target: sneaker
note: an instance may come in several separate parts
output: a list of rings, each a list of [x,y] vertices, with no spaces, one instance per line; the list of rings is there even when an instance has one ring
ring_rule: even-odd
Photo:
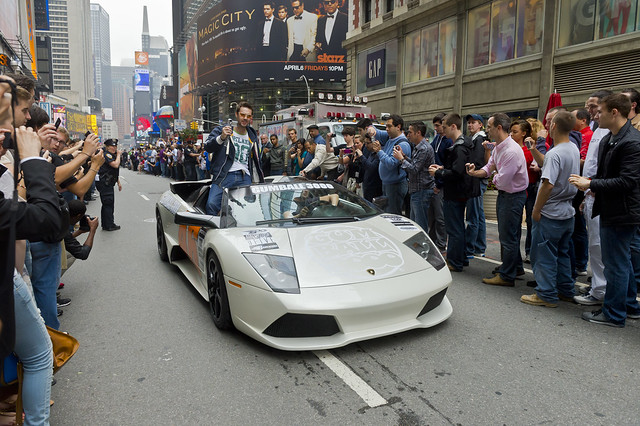
[[[581,285],[577,285],[575,286],[579,293],[583,295],[587,295],[590,294],[591,288],[591,286]]]
[[[578,295],[573,297],[573,300],[577,303],[581,305],[590,306],[595,306],[602,305],[603,301],[596,298],[589,294],[585,294],[587,295]]]
[[[559,305],[556,303],[548,302],[538,297],[538,296],[535,292],[534,294],[521,296],[520,301],[524,303],[536,306],[543,306],[551,308],[555,308]]]
[[[577,270],[577,272],[576,272],[578,276],[586,276],[588,275],[586,270]]]
[[[486,257],[486,256],[484,252],[479,252],[481,253],[475,253],[474,256],[477,257]]]
[[[57,299],[57,306],[58,308],[67,306],[71,303],[71,299],[67,298],[59,297]]]
[[[583,312],[582,319],[593,323],[611,326],[612,327],[620,328],[624,327],[624,324],[618,324],[613,322],[606,318],[602,310],[597,310],[592,312]]]
[[[108,231],[114,231],[119,230],[122,228],[118,225],[113,225],[112,227],[108,228],[103,228],[103,230]]]
[[[57,308],[57,316],[59,317],[63,315],[63,310],[59,308]]]
[[[636,312],[638,313],[627,313],[627,318],[630,319],[640,319],[640,312]]]
[[[483,278],[482,282],[489,285],[504,286],[510,287],[514,287],[515,285],[514,281],[511,281],[505,280],[498,274],[491,278]]]
[[[530,259],[530,255],[528,254],[527,253],[523,261],[525,263],[531,264],[529,263],[531,263]]]
[[[65,285],[64,283],[60,283],[58,287],[58,291],[59,290],[63,289]]]
[[[467,255],[466,258],[470,260],[470,259],[474,259],[475,256],[473,255]]]

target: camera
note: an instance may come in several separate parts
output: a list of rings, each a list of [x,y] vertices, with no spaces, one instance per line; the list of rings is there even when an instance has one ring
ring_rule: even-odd
[[[4,136],[3,147],[8,150],[10,149],[14,149],[14,141],[13,141],[11,132],[4,132]]]
[[[345,148],[343,151],[344,154],[350,154],[354,151],[350,148]]]
[[[90,217],[89,215],[84,215],[80,220],[79,225],[79,229],[83,231],[90,231],[90,229],[88,221],[94,219],[94,217]]]

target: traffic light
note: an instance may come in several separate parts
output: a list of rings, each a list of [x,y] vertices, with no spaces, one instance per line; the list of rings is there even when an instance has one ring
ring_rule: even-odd
[[[191,129],[194,130],[198,130],[198,125],[197,121],[192,121],[191,124]]]

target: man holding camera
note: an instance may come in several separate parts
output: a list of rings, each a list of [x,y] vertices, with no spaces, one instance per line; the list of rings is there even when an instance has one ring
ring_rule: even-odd
[[[100,197],[102,205],[101,211],[102,225],[102,229],[106,231],[115,231],[122,228],[114,223],[114,212],[115,194],[114,187],[117,183],[119,192],[122,188],[119,178],[119,169],[122,151],[117,150],[117,139],[109,139],[104,142],[105,150],[104,156],[106,160],[99,170],[99,179],[96,183],[96,187],[100,193]]]

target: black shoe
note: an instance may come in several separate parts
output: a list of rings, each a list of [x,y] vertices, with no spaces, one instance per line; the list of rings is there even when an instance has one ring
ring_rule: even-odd
[[[517,271],[516,276],[524,276],[525,274],[525,270],[523,269],[521,269]]]
[[[525,275],[525,273],[524,269],[521,269],[517,271],[516,276],[521,276]],[[491,273],[495,275],[498,274],[500,269],[500,266],[497,266]]]
[[[103,230],[110,231],[114,231],[119,230],[122,228],[118,225],[115,225],[109,228],[103,228]]]
[[[527,281],[526,284],[528,287],[533,287],[533,288],[537,287],[537,281],[535,280],[530,280],[532,281]]]
[[[71,299],[67,298],[59,297],[57,299],[57,306],[58,308],[67,306],[71,303]]]
[[[63,310],[59,308],[57,310],[57,316],[59,317],[63,315]]]

